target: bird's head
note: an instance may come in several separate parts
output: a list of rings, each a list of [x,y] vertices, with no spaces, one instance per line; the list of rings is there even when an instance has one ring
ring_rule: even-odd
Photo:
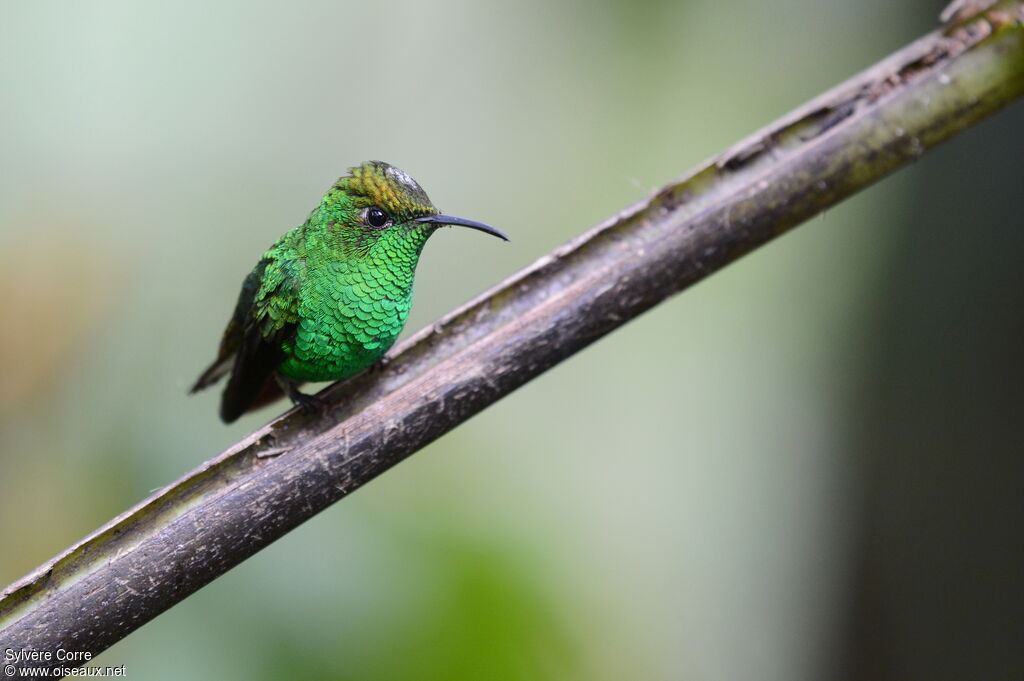
[[[328,191],[311,216],[311,220],[327,226],[346,247],[358,253],[367,253],[379,244],[398,246],[406,244],[422,247],[427,237],[442,225],[462,226],[482,231],[508,241],[508,237],[499,230],[483,223],[440,213],[417,182],[403,170],[381,161],[369,161],[348,170],[349,174],[339,179]]]

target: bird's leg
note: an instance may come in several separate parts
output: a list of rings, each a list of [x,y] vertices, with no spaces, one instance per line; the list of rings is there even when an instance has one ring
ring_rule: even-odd
[[[299,405],[302,410],[307,413],[315,413],[323,410],[326,404],[319,398],[313,395],[302,393],[295,382],[279,373],[275,373],[275,378],[282,390],[294,404]]]

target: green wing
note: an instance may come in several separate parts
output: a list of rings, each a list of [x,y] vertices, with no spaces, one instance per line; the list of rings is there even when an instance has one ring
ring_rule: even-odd
[[[272,401],[281,395],[272,377],[274,371],[283,359],[282,345],[293,340],[297,326],[300,283],[305,264],[302,258],[282,258],[272,252],[261,260],[244,280],[234,312],[224,332],[216,360],[202,373],[190,392],[199,391],[215,383],[226,374],[231,373],[221,404],[221,417],[226,422],[232,422],[250,408]]]
[[[264,259],[251,271],[244,281],[233,315],[223,333],[216,360],[205,370],[189,392],[194,393],[213,385],[232,369],[235,362],[235,357],[242,344],[244,328],[256,294],[259,290],[264,270],[268,261]]]
[[[298,321],[300,283],[305,262],[301,259],[287,259],[265,258],[244,282],[237,308],[243,308],[243,300],[250,288],[248,304],[242,309],[237,309],[232,322],[240,328],[235,334],[236,349],[233,370],[222,398],[221,417],[226,422],[232,422],[251,407],[267,401],[267,390],[277,394],[272,375],[284,358],[283,345],[294,339]],[[258,285],[249,283],[254,277]]]

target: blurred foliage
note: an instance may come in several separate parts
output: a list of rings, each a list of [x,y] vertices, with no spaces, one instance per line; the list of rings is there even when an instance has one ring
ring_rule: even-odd
[[[1018,107],[634,322],[516,393],[146,626],[99,657],[140,679],[677,679],[966,678],[972,650],[985,651],[990,679],[1016,662],[1004,642],[1020,638],[1019,551],[1011,530],[1021,515],[1014,463],[1023,383],[1004,371],[1021,345],[1020,150],[1004,143],[1022,126]],[[432,240],[420,265],[411,332],[664,182],[933,27],[942,2],[626,2],[296,2],[145,3],[73,0],[7,4],[0,13],[0,321],[0,581],[11,581],[272,416],[280,405],[226,429],[215,418],[217,394],[188,398],[184,390],[212,355],[242,278],[268,244],[299,220],[345,167],[372,157],[395,163],[418,178],[441,209],[489,221],[514,236],[507,248],[449,229]]]
[[[51,241],[19,235],[17,242],[11,238],[0,255],[0,318],[6,321],[0,333],[0,356],[12,359],[0,376],[0,423],[11,426],[21,412],[38,407],[40,402],[51,398],[76,360],[80,360],[97,327],[113,314],[116,303],[115,276],[107,256],[93,248],[74,232],[70,230]],[[22,226],[25,232],[32,233],[34,222],[25,218]]]

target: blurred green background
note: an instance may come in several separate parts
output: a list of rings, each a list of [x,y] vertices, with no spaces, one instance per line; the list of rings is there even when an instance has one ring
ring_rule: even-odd
[[[98,658],[138,679],[665,679],[1003,679],[1024,675],[1021,416],[1024,411],[1024,231],[1021,218],[1024,112],[1019,105],[643,317],[522,389],[139,630]],[[412,173],[443,210],[491,222],[514,236],[510,245],[452,229],[436,235],[424,252],[407,334],[787,111],[933,28],[942,2],[578,0],[574,2],[139,2],[69,0],[5,3],[0,18],[0,584],[10,582],[281,411],[279,405],[225,428],[216,417],[217,392],[189,398],[184,391],[211,358],[243,277],[269,243],[303,218],[334,179],[362,159],[384,159]]]

